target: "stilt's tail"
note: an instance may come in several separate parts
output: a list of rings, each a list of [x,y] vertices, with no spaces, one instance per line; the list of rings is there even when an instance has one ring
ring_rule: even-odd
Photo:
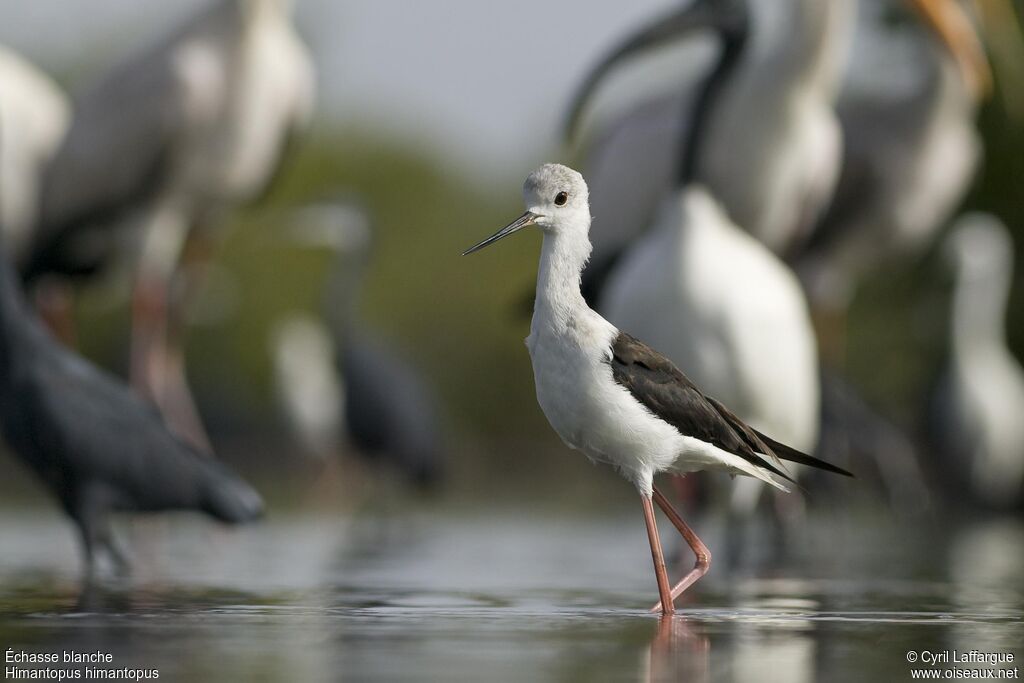
[[[803,453],[795,449],[774,440],[755,430],[754,430],[757,435],[773,452],[779,459],[794,462],[803,465],[809,466],[845,476],[854,477],[852,473],[822,460]]]
[[[762,462],[756,463],[732,454],[728,454],[729,458],[728,464],[735,474],[743,474],[760,480],[784,492],[790,492],[789,487],[780,480],[785,480],[796,484],[790,477],[769,462],[769,456],[761,454]]]

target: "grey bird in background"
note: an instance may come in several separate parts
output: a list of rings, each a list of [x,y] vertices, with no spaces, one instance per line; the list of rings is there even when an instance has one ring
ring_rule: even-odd
[[[158,414],[120,382],[56,342],[27,307],[6,256],[0,252],[0,421],[7,444],[53,493],[80,533],[87,574],[91,575],[104,552],[119,570],[128,570],[129,563],[113,535],[109,517],[116,512],[200,511],[220,521],[235,524],[254,521],[264,514],[260,495],[224,464],[193,449],[170,433]]]

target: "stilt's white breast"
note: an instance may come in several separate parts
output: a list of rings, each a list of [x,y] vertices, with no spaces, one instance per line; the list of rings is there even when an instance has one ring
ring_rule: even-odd
[[[538,403],[554,429],[566,444],[585,453],[592,460],[614,466],[633,482],[642,487],[659,471],[669,469],[684,448],[678,430],[657,418],[614,380],[610,364],[611,346],[619,331],[592,311],[584,310],[563,325],[536,314],[527,344],[533,365]]]

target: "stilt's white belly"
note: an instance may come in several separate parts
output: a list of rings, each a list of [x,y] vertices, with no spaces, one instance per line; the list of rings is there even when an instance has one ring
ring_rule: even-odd
[[[611,465],[640,487],[649,489],[651,479],[657,472],[669,470],[680,472],[693,471],[726,464],[713,451],[721,452],[695,439],[683,436],[677,429],[655,416],[614,380],[608,356],[612,341],[619,332],[606,322],[607,329],[594,331],[609,339],[599,347],[582,348],[576,334],[534,330],[527,341],[533,364],[538,403],[552,426],[566,444],[585,453],[591,460]]]

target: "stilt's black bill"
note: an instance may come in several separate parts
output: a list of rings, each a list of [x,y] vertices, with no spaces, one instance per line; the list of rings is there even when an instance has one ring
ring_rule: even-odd
[[[467,255],[477,251],[534,223],[537,217],[534,213],[527,211],[514,221],[486,239],[464,251],[462,255]]]

